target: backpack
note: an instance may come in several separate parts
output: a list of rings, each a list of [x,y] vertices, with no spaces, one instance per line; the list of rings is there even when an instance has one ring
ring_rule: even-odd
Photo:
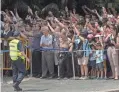
[[[76,51],[76,54],[78,58],[82,58],[84,56],[84,52],[86,51],[83,51],[83,41],[81,41],[79,45],[79,49],[78,50],[80,51]],[[87,45],[88,47],[88,43],[87,41],[85,48],[86,49]]]

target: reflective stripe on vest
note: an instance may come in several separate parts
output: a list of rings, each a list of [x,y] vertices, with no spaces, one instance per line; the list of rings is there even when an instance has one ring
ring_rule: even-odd
[[[10,58],[13,60],[17,60],[19,56],[20,57],[22,57],[20,58],[25,59],[24,56],[22,56],[20,51],[18,50],[17,46],[19,42],[19,40],[15,39],[11,41],[10,40],[9,46],[10,50],[9,48],[10,52]]]

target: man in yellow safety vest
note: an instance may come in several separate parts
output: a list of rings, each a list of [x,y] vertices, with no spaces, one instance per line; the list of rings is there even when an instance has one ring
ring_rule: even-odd
[[[20,33],[19,32],[15,32],[14,35],[14,39],[9,42],[10,57],[12,61],[12,65],[13,75],[13,86],[15,91],[22,91],[22,90],[19,86],[19,85],[23,79],[25,75],[26,71],[25,66],[25,57],[27,62],[28,60],[29,64],[30,62],[29,58],[25,55],[24,50],[22,43],[18,38],[20,37]]]

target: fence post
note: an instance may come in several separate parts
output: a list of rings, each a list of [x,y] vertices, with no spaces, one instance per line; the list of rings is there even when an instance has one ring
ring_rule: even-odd
[[[73,77],[75,80],[75,71],[74,60],[74,53],[72,51],[72,61],[73,73]]]
[[[0,53],[0,62],[1,60],[0,65],[0,83],[3,83],[3,53]]]
[[[58,79],[60,76],[60,66],[59,68],[60,58],[58,61]]]
[[[30,48],[31,55],[30,53],[31,57],[30,55],[30,62],[31,60],[30,65],[30,77],[32,77],[32,50]]]

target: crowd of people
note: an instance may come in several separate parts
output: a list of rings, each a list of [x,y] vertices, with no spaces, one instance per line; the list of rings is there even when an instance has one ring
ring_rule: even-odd
[[[28,14],[25,19],[20,18],[16,8],[14,12],[6,9],[5,11],[1,11],[1,38],[8,39],[4,41],[2,41],[3,46],[8,46],[9,38],[13,37],[14,33],[19,31],[22,39],[28,40],[28,46],[32,53],[32,67],[33,77],[42,78],[53,78],[57,76],[57,68],[59,65],[59,74],[58,78],[60,79],[65,78],[71,78],[73,75],[72,58],[72,54],[70,53],[74,53],[74,58],[75,74],[81,79],[90,79],[88,78],[104,79],[111,78],[117,80],[119,77],[119,16],[116,11],[115,9],[107,9],[103,7],[99,10],[101,11],[100,15],[96,9],[91,10],[86,6],[82,6],[82,8],[86,16],[82,16],[76,13],[75,9],[71,10],[70,12],[66,6],[65,9],[62,13],[61,11],[59,18],[54,17],[56,16],[50,11],[49,10],[48,14],[45,19],[44,19],[39,16],[37,11],[36,10],[34,14],[30,7],[28,7]]]

